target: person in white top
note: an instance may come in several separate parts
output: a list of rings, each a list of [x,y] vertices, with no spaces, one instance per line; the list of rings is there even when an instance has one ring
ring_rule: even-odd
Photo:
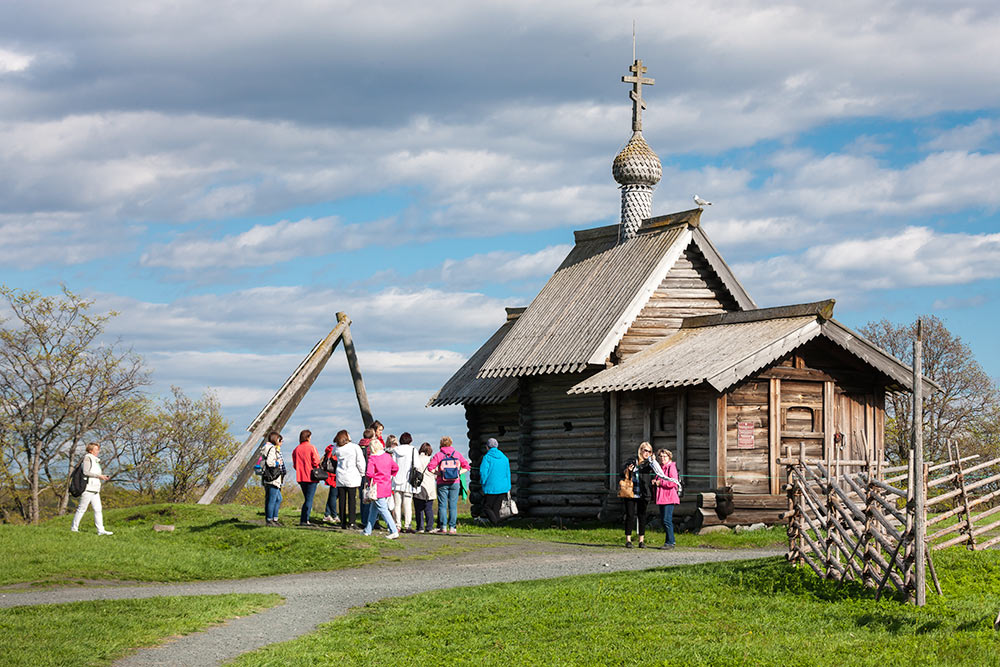
[[[345,530],[354,526],[358,494],[366,468],[366,463],[360,447],[355,443],[351,442],[349,434],[346,430],[340,430],[334,438],[337,459],[336,480],[338,491],[338,506],[341,528]]]
[[[104,526],[100,492],[102,481],[107,481],[109,477],[103,474],[98,456],[100,451],[100,446],[96,443],[89,443],[86,447],[86,453],[83,463],[83,473],[87,480],[86,488],[80,497],[78,506],[74,515],[71,528],[71,532],[79,532],[79,525],[89,505],[93,507],[95,523],[98,535],[112,535],[112,531],[107,531]]]
[[[397,443],[395,436],[391,436],[387,442],[387,451],[394,457],[399,469],[392,481],[394,505],[392,512],[394,521],[402,532],[413,532],[410,527],[413,513],[413,495],[415,490],[409,483],[408,478],[413,467],[415,450],[412,444],[412,437],[408,432],[404,432],[399,438]],[[402,522],[399,520],[402,514]]]
[[[417,470],[422,472],[422,483],[420,487],[415,489],[413,497],[416,514],[416,532],[432,533],[433,521],[433,506],[436,495],[436,476],[428,470],[428,465],[433,453],[431,445],[425,442],[421,445],[414,458],[414,466]]]

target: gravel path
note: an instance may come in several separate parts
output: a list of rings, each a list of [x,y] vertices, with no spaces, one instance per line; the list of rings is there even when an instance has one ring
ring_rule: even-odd
[[[668,551],[505,539],[469,535],[456,537],[430,536],[421,539],[453,540],[455,545],[477,547],[461,553],[426,560],[404,557],[398,561],[373,564],[347,570],[234,580],[149,585],[63,588],[0,595],[0,607],[93,600],[143,598],[171,595],[192,595],[238,593],[278,593],[286,599],[285,604],[174,640],[160,647],[142,649],[115,664],[122,665],[215,665],[271,643],[289,640],[314,630],[316,626],[361,605],[384,598],[408,595],[441,588],[549,578],[571,575],[637,570],[656,567],[764,557],[783,553],[780,549],[749,550],[677,549]]]

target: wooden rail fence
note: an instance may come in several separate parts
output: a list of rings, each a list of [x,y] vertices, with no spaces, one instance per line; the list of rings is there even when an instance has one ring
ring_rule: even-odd
[[[915,598],[915,568],[916,522],[910,464],[891,466],[882,461],[821,459],[807,459],[803,448],[796,457],[789,451],[777,462],[786,468],[788,508],[784,516],[788,521],[788,560],[811,568],[819,577],[841,581],[858,581],[877,590],[878,598],[889,585],[911,600]],[[957,445],[950,445],[948,462],[924,465],[927,510],[925,542],[927,563],[936,592],[942,593],[930,552],[964,543],[969,550],[985,550],[1000,542],[1000,457],[977,464],[978,455],[961,456]]]

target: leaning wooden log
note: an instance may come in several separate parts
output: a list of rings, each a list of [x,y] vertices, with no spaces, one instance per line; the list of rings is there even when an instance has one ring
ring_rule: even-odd
[[[1000,535],[994,537],[980,543],[976,545],[975,550],[983,550],[988,549],[996,544],[1000,543]]]
[[[968,485],[965,488],[966,493],[992,483],[1000,481],[1000,474],[997,474]],[[937,504],[958,496],[962,494],[962,490],[958,489],[935,497],[927,501],[928,506]]]
[[[978,536],[992,531],[999,527],[1000,527],[1000,521],[996,521],[984,526],[978,527],[974,529],[971,533],[972,537],[978,537]],[[1000,505],[991,511],[991,513],[994,511],[1000,511]],[[974,548],[975,544],[973,543],[972,547]]]
[[[928,519],[928,525],[933,525],[966,511],[966,507],[962,505]],[[968,502],[968,507],[971,508],[990,501],[1000,496],[1000,490],[997,490]]]
[[[885,575],[879,584],[876,590],[876,601],[880,599],[882,591],[892,574],[892,569],[888,567],[886,568]],[[890,558],[890,562],[895,562],[900,550],[906,542],[901,540],[897,544],[895,550]]]
[[[943,594],[933,561],[931,554],[930,544],[928,544],[925,550],[928,565],[936,591],[939,596]]]
[[[876,486],[882,490],[905,499],[907,498],[907,491],[891,486],[865,473],[861,473],[864,480]]]

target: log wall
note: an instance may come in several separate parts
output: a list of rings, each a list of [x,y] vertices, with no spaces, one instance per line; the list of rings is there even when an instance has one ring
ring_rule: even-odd
[[[491,437],[496,438],[502,451],[510,460],[512,475],[512,489],[517,489],[518,479],[516,471],[520,469],[518,439],[519,441],[519,397],[515,394],[499,404],[466,406],[466,418],[468,426],[469,456],[473,469],[470,475],[471,486],[470,500],[475,506],[482,502],[482,497],[478,469],[479,463],[485,451],[485,441]],[[436,443],[432,443],[437,450]]]
[[[586,378],[584,374],[533,377],[526,381],[531,413],[531,461],[528,469],[532,472],[526,486],[528,492],[524,508],[531,516],[553,516],[597,518],[607,494],[609,481],[607,473],[609,435],[608,430],[607,398],[602,395],[566,395],[567,389]]]
[[[686,491],[708,490],[719,485],[714,477],[716,473],[712,466],[714,457],[710,449],[716,447],[716,443],[711,437],[710,429],[711,413],[716,408],[716,396],[714,391],[700,388],[691,388],[686,393],[684,460],[684,469],[679,471],[684,478]]]
[[[726,288],[693,242],[673,266],[624,335],[617,348],[617,358],[623,359],[672,334],[678,330],[684,317],[713,314],[740,309]]]
[[[725,485],[732,486],[734,493],[743,494],[768,494],[770,490],[769,395],[770,383],[766,379],[743,383],[727,395],[726,410],[726,465],[727,477]],[[753,449],[739,448],[738,426],[740,422],[753,423]]]

